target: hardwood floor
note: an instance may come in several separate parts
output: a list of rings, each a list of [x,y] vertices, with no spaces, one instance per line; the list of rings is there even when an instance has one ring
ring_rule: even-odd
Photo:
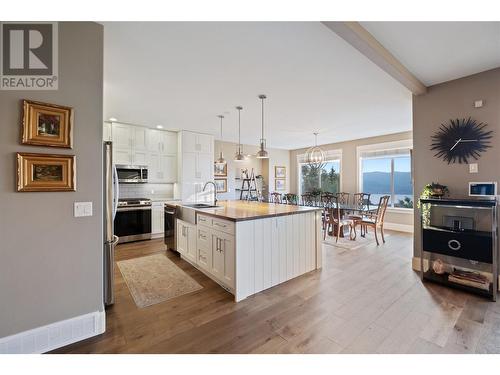
[[[386,244],[376,247],[375,241],[355,250],[344,250],[324,244],[323,270],[312,272],[260,293],[236,304],[231,295],[186,262],[170,252],[168,256],[181,268],[203,286],[202,290],[142,309],[137,308],[119,271],[116,266],[116,304],[107,311],[107,331],[102,335],[59,349],[55,353],[500,353],[500,302],[494,303],[473,295],[427,283],[423,285],[416,273],[411,269],[412,235],[390,232]],[[116,252],[117,261],[164,251],[162,240],[119,245]]]

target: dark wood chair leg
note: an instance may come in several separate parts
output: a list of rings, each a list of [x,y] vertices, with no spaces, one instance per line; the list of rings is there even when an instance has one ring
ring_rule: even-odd
[[[382,238],[383,242],[384,243],[385,243],[384,232],[383,225],[381,225],[380,228]]]
[[[377,246],[379,246],[379,241],[378,239],[376,226],[374,226],[375,239],[376,239]]]

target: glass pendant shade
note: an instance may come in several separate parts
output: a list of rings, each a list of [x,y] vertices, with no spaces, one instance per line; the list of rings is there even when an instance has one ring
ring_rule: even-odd
[[[246,160],[246,158],[242,152],[241,137],[241,110],[244,108],[241,106],[237,106],[236,108],[238,111],[238,148],[234,158],[234,161],[238,161],[237,162]]]
[[[312,168],[316,168],[320,169],[325,165],[326,159],[324,151],[319,147],[317,145],[317,137],[318,133],[314,133],[315,137],[315,146],[311,147],[306,151],[305,158],[305,163],[306,163]]]
[[[266,99],[266,95],[261,94],[260,96],[259,94],[259,99],[261,99],[262,107],[262,130],[260,142],[260,149],[255,156],[259,159],[264,159],[269,158],[268,152],[265,150],[266,146],[266,141],[264,137],[264,99]]]
[[[222,142],[220,146],[220,151],[219,156],[215,161],[215,163],[220,164],[226,164],[226,161],[223,156],[222,146]],[[220,115],[218,116],[220,119],[220,125],[221,143],[222,141],[222,121],[224,117],[225,116]]]

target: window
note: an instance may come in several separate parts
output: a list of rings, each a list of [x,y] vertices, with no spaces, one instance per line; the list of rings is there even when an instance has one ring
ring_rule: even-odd
[[[340,191],[340,170],[341,162],[339,156],[327,155],[327,161],[321,170],[312,168],[306,163],[300,161],[301,157],[299,157],[299,194],[302,194],[306,192],[314,192],[316,191],[336,193]]]
[[[370,149],[372,150],[361,151],[359,160],[360,170],[360,191],[371,194],[370,200],[373,205],[378,204],[380,197],[387,194],[391,197],[389,203],[390,207],[412,209],[413,207],[413,193],[411,163],[411,152],[409,147],[399,149],[379,150]]]

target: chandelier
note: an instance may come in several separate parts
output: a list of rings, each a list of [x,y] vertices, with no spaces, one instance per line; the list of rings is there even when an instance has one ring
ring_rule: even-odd
[[[306,151],[305,158],[305,163],[309,165],[312,168],[317,169],[321,169],[324,167],[326,159],[324,151],[319,147],[317,145],[317,137],[318,133],[316,132],[312,134],[316,135],[315,136],[315,146],[311,147]]]

